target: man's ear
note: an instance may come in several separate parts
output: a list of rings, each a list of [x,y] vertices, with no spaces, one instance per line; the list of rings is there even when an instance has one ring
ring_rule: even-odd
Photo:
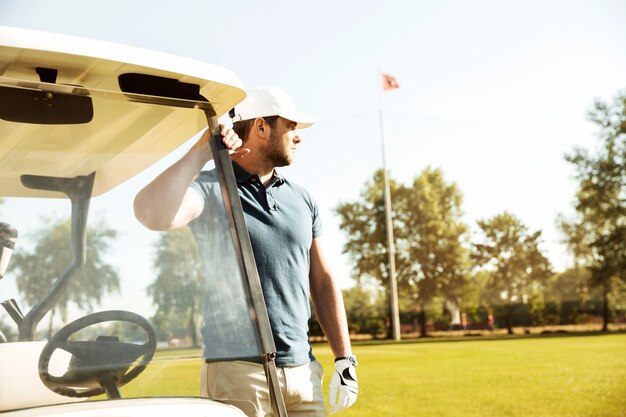
[[[265,138],[268,133],[268,125],[263,118],[258,118],[254,120],[253,125],[253,129],[257,135],[258,135]]]

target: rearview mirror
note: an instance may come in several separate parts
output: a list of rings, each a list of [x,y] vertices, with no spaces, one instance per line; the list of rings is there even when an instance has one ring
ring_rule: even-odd
[[[93,106],[91,97],[84,95],[79,95],[57,92],[47,92],[35,89],[0,86],[0,119],[20,123],[43,124],[76,124],[89,123],[93,117]]]

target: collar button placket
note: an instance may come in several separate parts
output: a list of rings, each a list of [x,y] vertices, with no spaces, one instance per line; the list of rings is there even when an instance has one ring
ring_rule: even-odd
[[[276,201],[271,191],[271,188],[266,190],[266,196],[267,202],[269,209],[273,211],[277,210],[277,206]]]

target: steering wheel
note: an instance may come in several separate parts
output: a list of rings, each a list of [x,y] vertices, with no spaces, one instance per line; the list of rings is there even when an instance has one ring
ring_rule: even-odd
[[[70,323],[53,335],[41,352],[38,363],[39,376],[44,384],[51,390],[59,394],[70,397],[88,397],[105,393],[111,398],[120,398],[118,389],[139,375],[151,360],[156,350],[156,335],[151,325],[144,317],[128,311],[113,310],[90,314]],[[112,321],[127,322],[138,326],[147,334],[148,341],[142,344],[120,342],[117,336],[98,336],[95,341],[69,341],[70,337],[79,331],[95,324]],[[52,355],[58,348],[72,354],[67,372],[61,376],[50,375],[49,366]]]

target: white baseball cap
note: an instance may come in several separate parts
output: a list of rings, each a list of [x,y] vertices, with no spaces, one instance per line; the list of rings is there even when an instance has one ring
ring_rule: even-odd
[[[316,117],[300,113],[295,107],[287,93],[283,90],[279,88],[271,86],[260,86],[247,92],[247,97],[235,107],[235,114],[233,122],[255,119],[260,117],[279,116],[297,123],[297,128],[305,128],[310,126],[317,121]]]

